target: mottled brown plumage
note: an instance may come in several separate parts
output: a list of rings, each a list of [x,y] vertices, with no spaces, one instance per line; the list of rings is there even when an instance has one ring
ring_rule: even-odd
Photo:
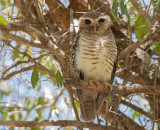
[[[104,81],[112,83],[115,71],[116,65],[115,63],[117,59],[117,47],[116,45],[114,36],[111,30],[111,21],[109,16],[102,13],[98,11],[97,11],[87,13],[83,16],[82,16],[79,22],[79,30],[77,39],[74,46],[73,53],[73,63],[75,68],[79,75],[81,80],[88,81],[90,80],[98,82],[104,82]],[[81,116],[84,121],[93,121],[95,118],[104,101],[105,95],[105,93],[101,93],[89,90],[77,90],[77,94],[80,102]]]

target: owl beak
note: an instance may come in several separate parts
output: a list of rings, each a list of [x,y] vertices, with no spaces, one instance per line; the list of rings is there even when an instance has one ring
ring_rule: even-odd
[[[95,33],[97,30],[97,26],[98,25],[94,24],[94,29]]]

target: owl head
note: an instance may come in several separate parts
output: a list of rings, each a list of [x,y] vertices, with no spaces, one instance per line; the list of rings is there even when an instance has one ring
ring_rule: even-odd
[[[106,31],[111,25],[111,20],[109,16],[99,11],[95,11],[93,12],[89,12],[82,16],[79,21],[79,29],[82,30],[89,31],[91,33],[102,33]]]

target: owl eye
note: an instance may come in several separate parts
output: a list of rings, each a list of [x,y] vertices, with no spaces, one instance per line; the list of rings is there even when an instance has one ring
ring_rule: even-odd
[[[100,23],[102,23],[106,20],[102,18],[97,21]]]
[[[92,22],[88,19],[86,19],[85,22],[85,24],[90,24]]]

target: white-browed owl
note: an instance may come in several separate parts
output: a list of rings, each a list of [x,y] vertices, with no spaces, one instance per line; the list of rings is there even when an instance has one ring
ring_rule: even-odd
[[[92,11],[94,12],[89,12],[85,14],[80,18],[79,25],[79,29],[78,36],[74,45],[73,50],[73,63],[74,67],[78,73],[81,80],[88,81],[103,82],[101,83],[107,82],[112,83],[116,67],[117,55],[117,47],[116,45],[114,36],[111,30],[111,20],[109,16],[99,11]],[[106,94],[90,90],[86,90],[85,89],[81,90],[77,90],[77,94],[79,99],[80,104],[81,116],[84,121],[92,121],[94,120],[102,105],[104,101]]]

